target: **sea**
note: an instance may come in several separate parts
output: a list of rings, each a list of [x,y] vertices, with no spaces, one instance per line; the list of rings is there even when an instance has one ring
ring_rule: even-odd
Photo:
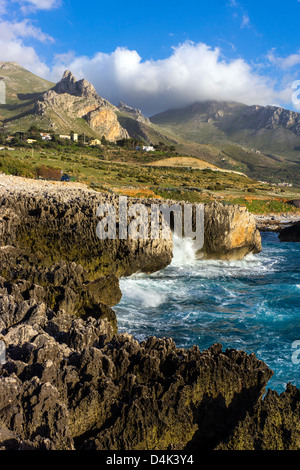
[[[118,332],[129,332],[136,340],[141,341],[153,336],[161,338],[172,338],[178,348],[190,348],[196,344],[202,351],[217,343],[221,343],[224,350],[232,348],[255,354],[258,359],[264,361],[274,373],[267,386],[281,394],[289,382],[300,388],[300,243],[284,243],[279,241],[277,233],[262,232],[263,251],[256,255],[251,254],[241,261],[217,261],[197,260],[192,240],[174,238],[174,255],[172,263],[165,269],[150,275],[138,274],[120,280],[120,286],[123,294],[121,302],[115,307],[118,321]]]

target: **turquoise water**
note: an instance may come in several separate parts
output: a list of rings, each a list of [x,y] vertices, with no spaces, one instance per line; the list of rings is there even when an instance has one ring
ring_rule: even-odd
[[[300,366],[292,362],[292,354],[296,351],[292,347],[294,341],[300,341],[300,243],[280,243],[276,233],[262,233],[263,251],[260,255],[249,255],[246,259],[236,262],[207,261],[195,260],[192,243],[188,240],[175,240],[173,263],[166,269],[152,275],[137,275],[121,280],[122,299],[119,305],[115,308],[118,319],[119,331],[127,331],[140,341],[150,336],[172,337],[178,347],[191,348],[195,343],[202,351],[218,341],[225,348],[234,348],[256,354],[257,358],[264,361],[275,373],[267,386],[281,393],[289,381],[300,388]]]

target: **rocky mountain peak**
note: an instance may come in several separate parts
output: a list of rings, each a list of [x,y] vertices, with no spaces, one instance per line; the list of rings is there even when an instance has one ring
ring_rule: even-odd
[[[56,85],[53,89],[56,93],[61,94],[66,93],[75,96],[84,97],[88,98],[89,97],[98,97],[97,93],[93,85],[86,80],[87,79],[82,79],[77,81],[74,75],[68,70],[66,70],[63,75],[62,78]]]

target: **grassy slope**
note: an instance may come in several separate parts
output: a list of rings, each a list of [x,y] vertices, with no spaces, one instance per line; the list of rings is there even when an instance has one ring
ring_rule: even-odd
[[[27,130],[30,125],[38,123],[42,126],[48,127],[49,123],[30,115],[30,110],[37,99],[46,91],[54,86],[54,84],[38,77],[17,64],[13,63],[2,63],[2,68],[0,65],[0,76],[5,78],[6,88],[6,105],[0,105],[0,120],[4,123],[7,130],[14,132],[20,130]]]
[[[288,203],[289,199],[299,198],[300,192],[294,189],[282,190],[262,184],[241,175],[216,172],[209,169],[202,170],[178,167],[158,167],[148,166],[153,162],[169,157],[165,154],[147,153],[125,150],[113,145],[101,148],[80,148],[73,145],[56,149],[26,148],[0,151],[0,171],[10,174],[35,177],[37,168],[44,166],[61,169],[80,182],[84,183],[93,188],[103,191],[112,191],[118,194],[133,196],[153,197],[194,202],[207,202],[217,199],[229,204],[239,204],[245,206],[254,213],[285,212],[297,212],[295,208]]]

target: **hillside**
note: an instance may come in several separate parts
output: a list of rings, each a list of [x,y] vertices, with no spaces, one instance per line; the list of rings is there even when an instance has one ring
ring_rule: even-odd
[[[4,78],[4,80],[6,87],[6,105],[0,105],[0,124],[3,130],[8,130],[13,129],[20,130],[24,125],[26,129],[26,123],[30,121],[26,118],[30,112],[36,100],[40,98],[44,92],[54,86],[54,84],[38,77],[14,62],[0,62],[0,77]]]
[[[226,168],[234,168],[239,171],[246,172],[249,176],[278,182],[283,180],[300,184],[299,168],[300,160],[300,114],[273,106],[249,106],[238,103],[209,101],[202,103],[196,103],[185,108],[169,110],[149,118],[152,123],[159,126],[162,130],[173,133],[184,139],[196,144],[207,145],[212,145],[220,149],[219,162],[211,161]]]

